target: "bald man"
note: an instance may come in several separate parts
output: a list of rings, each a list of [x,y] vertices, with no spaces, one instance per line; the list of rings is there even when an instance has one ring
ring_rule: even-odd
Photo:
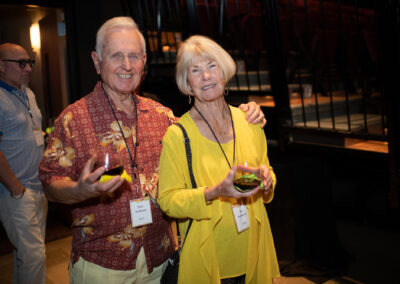
[[[38,177],[38,170],[44,147],[44,141],[41,128],[41,114],[36,102],[34,93],[27,87],[34,62],[23,47],[9,43],[0,44],[0,219],[14,248],[13,277],[13,283],[45,283],[45,247],[44,243],[47,208],[47,201],[43,193],[41,183]]]

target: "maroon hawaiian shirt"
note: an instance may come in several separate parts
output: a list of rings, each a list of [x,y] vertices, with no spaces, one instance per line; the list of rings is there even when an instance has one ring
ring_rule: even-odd
[[[80,257],[106,268],[121,270],[135,269],[136,259],[141,247],[144,247],[149,273],[155,267],[161,265],[172,253],[174,249],[169,223],[156,203],[158,188],[158,167],[161,150],[161,141],[168,126],[175,121],[171,110],[152,100],[134,95],[137,108],[137,122],[134,114],[131,118],[116,107],[112,100],[108,101],[99,81],[95,87],[94,91],[65,109],[56,120],[54,131],[48,139],[46,150],[40,165],[40,179],[45,186],[56,180],[63,179],[78,180],[85,162],[95,153],[107,152],[111,155],[110,159],[119,159],[127,173],[132,177],[133,183],[126,182],[115,192],[74,205],[72,212],[73,224],[72,258],[75,263]],[[133,228],[131,221],[129,201],[144,196],[150,197],[153,224]],[[132,167],[132,159],[135,160],[138,170],[135,178]],[[124,140],[127,142],[131,155],[130,156]]]

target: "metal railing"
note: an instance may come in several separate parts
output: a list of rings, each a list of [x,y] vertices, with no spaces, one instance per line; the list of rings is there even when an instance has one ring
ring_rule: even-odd
[[[374,1],[370,1],[369,6],[359,7],[356,0],[346,4],[341,1],[304,0],[306,1],[282,0],[279,4],[279,11],[283,37],[283,42],[289,74],[288,79],[289,83],[297,83],[298,90],[289,90],[293,98],[291,106],[292,114],[289,127],[311,128],[341,133],[346,136],[378,140],[386,140],[386,118],[383,106],[383,96],[377,71],[379,52],[377,44],[378,19]]]
[[[237,64],[237,73],[229,84],[230,92],[245,96],[273,96],[272,100],[279,114],[278,124],[285,134],[297,138],[313,132],[320,136],[354,137],[358,139],[387,141],[387,119],[383,105],[383,95],[377,66],[381,57],[377,39],[379,28],[379,14],[376,9],[377,1],[303,0],[132,0],[132,15],[143,29],[148,45],[148,76],[168,78],[173,81],[173,69],[179,44],[191,34],[201,34],[211,37],[223,46],[232,56]]]

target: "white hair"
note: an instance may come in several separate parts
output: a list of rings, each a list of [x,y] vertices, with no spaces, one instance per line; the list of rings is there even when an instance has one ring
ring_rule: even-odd
[[[143,35],[140,31],[137,25],[134,20],[130,17],[115,17],[106,21],[99,29],[97,33],[95,50],[98,55],[100,61],[102,58],[102,52],[104,48],[104,41],[106,33],[110,30],[115,28],[124,29],[133,29],[137,31],[139,35],[142,47],[143,53],[143,54],[146,53],[146,45],[145,40]]]
[[[191,94],[191,87],[188,81],[188,73],[189,67],[193,64],[193,60],[198,57],[215,61],[222,71],[225,82],[225,84],[233,77],[236,71],[236,65],[232,57],[217,43],[208,37],[199,35],[194,35],[185,40],[181,45],[178,51],[176,69],[176,82],[178,87],[183,94],[187,95]]]

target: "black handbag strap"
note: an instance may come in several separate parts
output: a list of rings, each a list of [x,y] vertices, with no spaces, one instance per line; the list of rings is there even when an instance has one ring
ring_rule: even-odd
[[[192,168],[192,155],[190,145],[190,140],[185,129],[180,123],[176,122],[175,125],[177,125],[182,131],[184,137],[184,141],[186,154],[189,172],[192,185],[192,188],[196,188],[197,186],[197,184],[195,180]],[[182,249],[184,244],[184,243],[188,234],[188,233],[193,221],[193,219],[190,219],[189,225],[185,235],[185,237],[182,244]]]
[[[182,130],[184,138],[185,147],[187,159],[188,167],[191,181],[192,185],[192,188],[196,188],[197,186],[193,173],[192,166],[192,155],[190,145],[190,140],[185,129],[180,123],[176,122],[175,125],[176,125]]]

